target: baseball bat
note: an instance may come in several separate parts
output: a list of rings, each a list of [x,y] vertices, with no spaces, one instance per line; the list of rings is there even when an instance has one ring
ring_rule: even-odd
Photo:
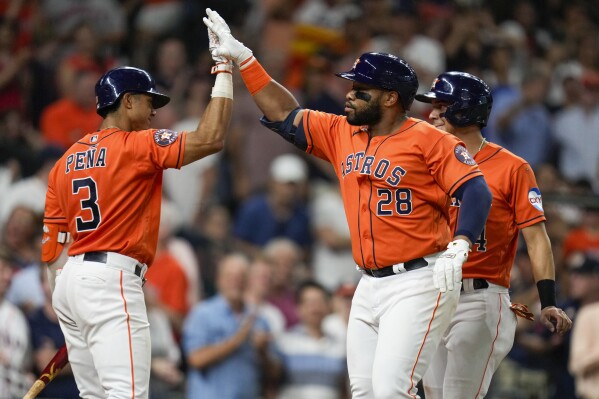
[[[38,378],[31,387],[23,399],[33,399],[37,397],[46,386],[49,382],[50,383],[68,362],[68,355],[66,345],[62,345],[58,350],[52,359],[48,363]]]

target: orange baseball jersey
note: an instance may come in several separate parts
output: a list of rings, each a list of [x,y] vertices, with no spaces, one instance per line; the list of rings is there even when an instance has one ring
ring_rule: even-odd
[[[332,163],[340,182],[345,211],[351,234],[353,257],[359,266],[367,268],[379,268],[407,261],[444,250],[451,239],[449,224],[449,211],[450,197],[461,184],[482,174],[462,143],[457,138],[434,127],[426,122],[409,117],[398,131],[388,135],[369,138],[367,127],[350,126],[345,117],[314,111],[304,110],[303,125],[308,145],[307,152]]]
[[[111,251],[134,258],[143,263],[151,264],[156,250],[162,193],[162,170],[168,168],[181,168],[186,136],[169,130],[150,130],[126,132],[116,128],[108,128],[87,135],[68,149],[49,174],[44,224],[67,224],[73,240],[68,252],[71,256],[92,251]]]
[[[492,205],[483,231],[473,246],[467,261],[463,266],[463,278],[483,278],[491,282],[509,288],[511,268],[515,257],[519,230],[546,220],[543,211],[541,194],[538,188],[534,174],[529,164],[523,159],[494,143],[489,143],[474,157],[484,175],[492,194]],[[454,230],[459,211],[459,201],[454,199],[450,210],[452,225]]]

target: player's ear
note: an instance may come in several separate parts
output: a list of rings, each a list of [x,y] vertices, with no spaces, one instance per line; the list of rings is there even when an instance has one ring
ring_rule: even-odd
[[[125,109],[130,109],[133,107],[134,97],[134,93],[129,92],[125,92],[127,93],[124,93],[121,99],[121,102]]]
[[[387,91],[383,96],[383,102],[385,106],[391,107],[396,105],[400,103],[400,99],[399,94],[395,91]]]

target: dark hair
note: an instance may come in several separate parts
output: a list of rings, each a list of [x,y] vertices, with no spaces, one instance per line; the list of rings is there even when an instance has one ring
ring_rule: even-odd
[[[296,293],[295,297],[297,305],[299,304],[305,291],[311,288],[317,289],[324,293],[327,300],[331,297],[330,293],[324,286],[317,282],[313,280],[306,280],[299,284]]]
[[[122,96],[120,98],[116,100],[113,104],[102,109],[97,111],[97,112],[102,118],[106,118],[109,114],[116,112],[119,107],[121,102]]]

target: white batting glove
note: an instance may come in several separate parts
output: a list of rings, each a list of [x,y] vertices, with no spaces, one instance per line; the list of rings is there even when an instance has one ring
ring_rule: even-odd
[[[224,73],[232,73],[233,69],[232,61],[223,56],[211,55],[216,64],[212,67],[211,72],[213,74]],[[220,45],[218,37],[209,27],[208,29],[209,49],[212,54],[212,50],[216,48]]]
[[[434,265],[433,274],[433,279],[434,287],[438,289],[441,292],[451,291],[459,288],[462,278],[462,266],[467,259],[470,246],[466,240],[458,239],[449,243],[446,251],[441,254]]]
[[[211,30],[216,37],[217,46],[214,48],[210,48],[211,54],[213,58],[218,57],[224,57],[235,62],[239,65],[253,57],[252,51],[232,36],[229,26],[217,12],[207,8],[206,11],[208,18],[204,17],[203,21],[209,30],[209,37]]]

